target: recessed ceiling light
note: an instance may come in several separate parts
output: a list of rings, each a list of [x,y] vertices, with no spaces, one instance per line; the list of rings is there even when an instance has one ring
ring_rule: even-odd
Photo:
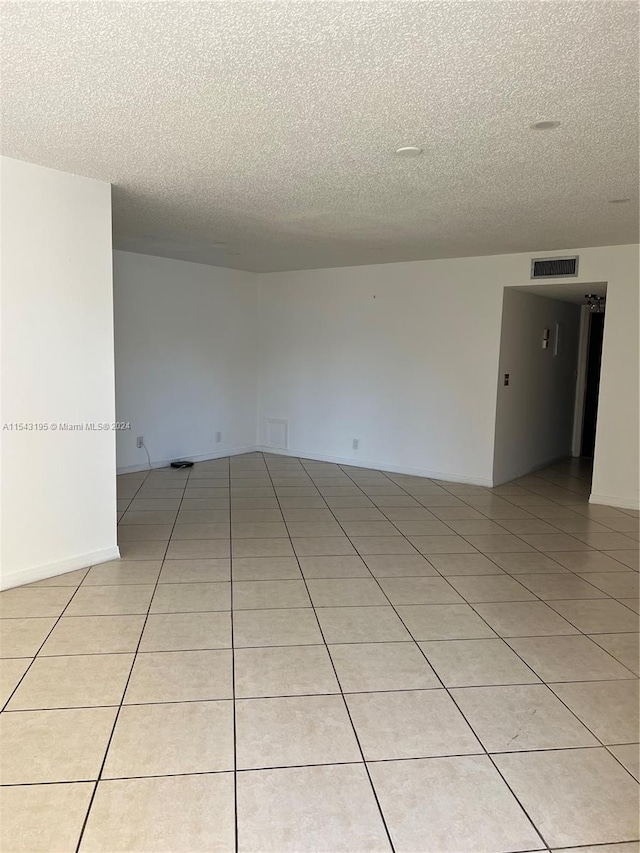
[[[396,155],[407,158],[420,156],[423,152],[423,149],[418,146],[412,145],[402,146],[396,149],[395,152]]]
[[[632,200],[629,198],[618,198],[614,199],[610,199],[609,203],[614,204],[621,204],[630,202]]]
[[[551,130],[556,128],[560,126],[560,121],[543,120],[534,123],[530,125],[531,129],[540,131]]]

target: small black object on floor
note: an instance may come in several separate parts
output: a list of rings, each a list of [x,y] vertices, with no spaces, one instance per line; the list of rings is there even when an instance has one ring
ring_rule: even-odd
[[[171,463],[171,467],[174,468],[180,469],[193,467],[194,463],[191,461],[176,461]]]

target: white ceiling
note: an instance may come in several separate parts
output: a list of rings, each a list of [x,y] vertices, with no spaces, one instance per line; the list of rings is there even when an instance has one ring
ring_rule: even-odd
[[[329,2],[153,2],[106,0],[99,2],[2,3],[3,150],[11,156],[114,183],[114,245],[123,249],[257,271],[309,268],[626,243],[638,240],[638,4],[634,2],[457,1]],[[397,146],[413,143],[425,149],[421,158],[399,159],[392,153]],[[528,125],[542,119],[560,120],[560,129],[535,132]],[[630,197],[632,203],[611,205],[608,199]]]

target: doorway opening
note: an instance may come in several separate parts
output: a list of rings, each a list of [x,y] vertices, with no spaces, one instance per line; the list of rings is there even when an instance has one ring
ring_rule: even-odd
[[[580,491],[590,488],[595,447],[602,350],[605,316],[606,282],[571,284],[536,284],[504,288],[495,438],[493,481],[498,485],[551,465],[558,465],[568,477],[580,482]]]

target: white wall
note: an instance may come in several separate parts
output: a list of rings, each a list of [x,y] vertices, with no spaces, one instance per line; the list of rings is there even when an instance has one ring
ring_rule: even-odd
[[[1,161],[2,249],[2,423],[111,423],[115,420],[110,185],[3,157]],[[12,431],[4,428],[0,434],[2,449],[2,551],[0,583],[3,589],[117,557],[116,534],[115,437],[112,431],[78,431],[52,430],[43,431]]]
[[[502,298],[505,286],[528,285],[531,254],[509,255],[267,274],[261,276],[260,322],[262,334],[258,428],[260,446],[266,443],[266,417],[288,419],[290,453],[486,484],[492,483]],[[607,307],[593,492],[616,501],[638,505],[638,308],[638,246],[618,246],[534,253],[541,256],[580,254],[580,282],[608,281]],[[352,438],[360,438],[360,450],[352,451]]]
[[[572,453],[578,348],[581,306],[519,291],[516,287],[504,290],[499,367],[493,478],[495,484],[504,483]],[[544,329],[550,330],[547,349],[541,348]],[[503,376],[509,373],[509,386],[504,385]],[[561,328],[556,347],[557,323]]]
[[[166,465],[177,458],[202,459],[255,449],[256,440],[257,368],[256,360],[257,280],[255,274],[139,254],[114,251],[115,338],[116,354],[116,408],[118,420],[131,423],[131,430],[118,432],[118,471],[147,468],[146,452],[136,447],[136,436],[143,436],[154,466]],[[215,443],[215,432],[222,432],[222,442]]]

